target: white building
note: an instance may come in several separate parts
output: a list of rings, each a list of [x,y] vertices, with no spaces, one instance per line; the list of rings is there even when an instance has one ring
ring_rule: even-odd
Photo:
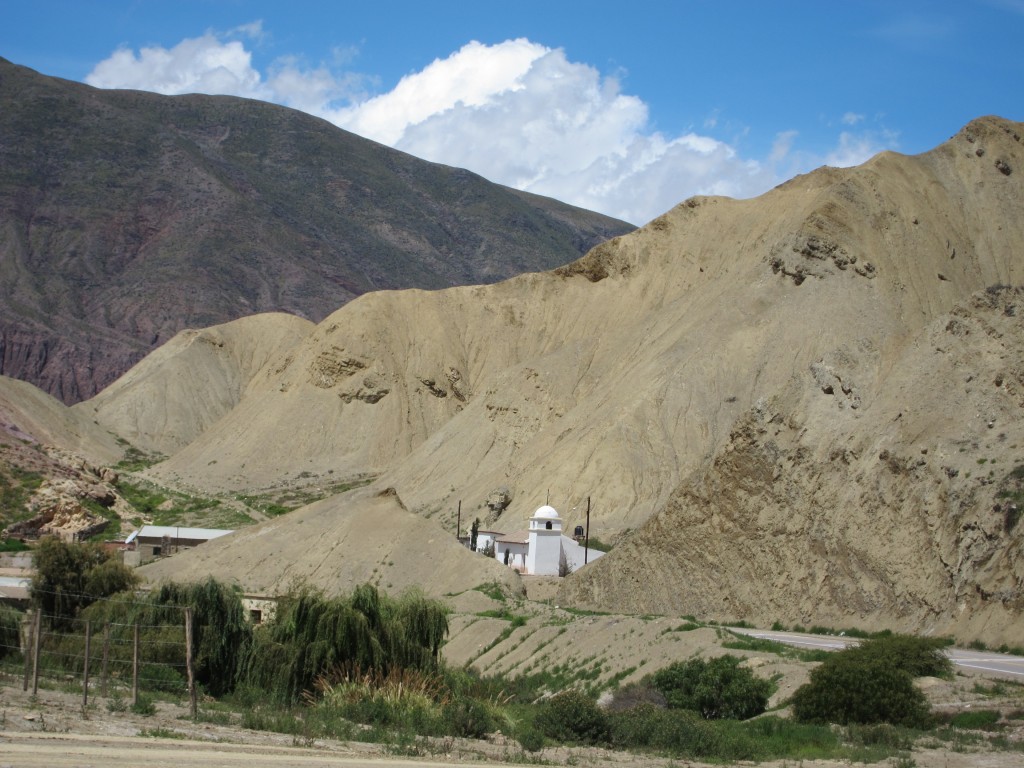
[[[556,510],[545,504],[534,513],[528,529],[507,534],[498,534],[494,539],[494,558],[523,573],[531,575],[559,575],[563,560],[569,571],[576,571],[586,563],[601,557],[605,553],[592,549],[586,554],[584,547],[562,533],[562,521]]]

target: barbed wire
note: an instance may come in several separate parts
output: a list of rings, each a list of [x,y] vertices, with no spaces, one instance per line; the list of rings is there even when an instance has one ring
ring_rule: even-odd
[[[136,599],[128,601],[123,598],[124,592],[106,596],[96,595],[85,592],[77,592],[66,590],[50,590],[31,584],[29,588],[31,594],[42,594],[65,597],[83,598],[93,602],[126,602],[132,605],[138,605],[162,608],[186,609],[190,606],[175,603],[150,601]],[[140,592],[136,591],[132,593],[137,599]]]

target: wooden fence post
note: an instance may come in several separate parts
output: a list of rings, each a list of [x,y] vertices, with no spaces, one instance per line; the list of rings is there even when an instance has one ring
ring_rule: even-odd
[[[133,626],[133,654],[132,677],[132,706],[138,706],[138,688],[139,666],[139,626],[137,622]]]
[[[35,615],[35,627],[33,641],[33,660],[32,664],[33,674],[33,696],[37,695],[38,687],[39,661],[39,657],[41,641],[41,622],[42,610],[38,609]]]
[[[193,642],[192,615],[191,608],[185,607],[185,637],[187,678],[191,715],[194,720],[197,716],[197,696],[194,673]]]
[[[108,696],[108,666],[110,635],[110,624],[107,622],[104,629],[104,634],[102,656],[101,679],[102,677],[102,694],[104,697]]]
[[[91,622],[86,619],[85,626],[84,661],[83,678],[83,700],[82,704],[84,710],[88,705],[89,670],[90,666],[91,640]]]
[[[23,648],[24,668],[23,691],[27,693],[31,670],[32,649],[34,646],[35,613],[40,609],[30,609],[25,624],[25,639]]]

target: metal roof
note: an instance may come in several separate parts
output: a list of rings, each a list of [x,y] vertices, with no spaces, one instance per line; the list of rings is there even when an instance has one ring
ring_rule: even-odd
[[[179,526],[166,526],[144,525],[138,532],[138,538],[158,538],[169,537],[173,539],[186,539],[211,540],[232,533],[234,530],[195,528]]]

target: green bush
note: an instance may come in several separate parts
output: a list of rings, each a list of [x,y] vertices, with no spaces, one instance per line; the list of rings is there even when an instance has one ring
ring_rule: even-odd
[[[914,687],[912,675],[883,659],[871,659],[840,652],[812,671],[809,682],[797,690],[792,699],[794,716],[798,721],[807,722],[849,724],[888,723],[910,727],[924,727],[928,724],[929,710],[923,693]]]
[[[537,718],[545,735],[559,742],[578,742],[592,744],[605,743],[608,739],[608,722],[604,712],[599,708],[594,698],[574,689],[570,689],[562,692],[548,700]]]
[[[926,675],[948,677],[951,673],[951,662],[940,650],[947,642],[940,639],[891,635],[869,639],[859,645],[834,654],[812,672],[808,683],[797,690],[792,700],[795,718],[805,722],[858,723],[862,724],[885,723],[915,728],[926,727],[932,722],[925,697],[913,684],[913,678]]]
[[[615,747],[627,749],[646,748],[663,748],[667,740],[667,735],[671,729],[670,724],[671,717],[668,711],[650,702],[641,702],[630,708],[613,712],[608,715],[609,731],[612,743]]]
[[[747,668],[740,666],[741,659],[730,654],[709,660],[694,659],[684,662],[677,662],[657,672],[652,678],[654,686],[665,698],[670,708],[686,709],[696,711],[705,719],[747,719],[764,712],[772,689],[772,682],[757,677]]]
[[[478,700],[470,698],[458,698],[444,706],[444,717],[447,733],[454,736],[469,738],[482,738],[495,729],[495,720],[486,704]]]
[[[520,745],[525,751],[532,752],[538,752],[544,747],[544,738],[543,733],[532,725],[527,725],[516,730],[516,737]]]
[[[692,759],[755,759],[758,755],[755,742],[744,733],[739,731],[726,732],[720,728],[720,724],[709,722],[692,710],[686,709],[662,709],[649,703],[642,703],[634,708],[609,715],[609,728],[612,742],[615,747],[623,749],[646,749]]]
[[[130,706],[133,713],[145,716],[153,716],[156,712],[156,706],[154,700],[142,693],[139,693],[135,703]]]
[[[0,604],[0,659],[20,652],[21,641],[20,634],[20,626],[23,614],[11,606]]]

